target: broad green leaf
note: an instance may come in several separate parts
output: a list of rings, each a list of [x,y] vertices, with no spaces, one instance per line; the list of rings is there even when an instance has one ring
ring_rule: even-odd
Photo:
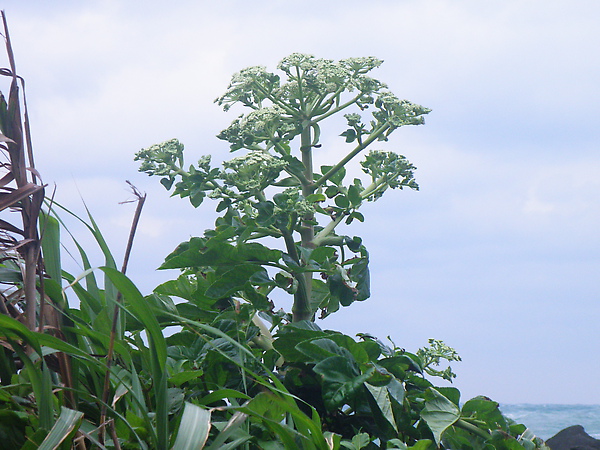
[[[326,200],[326,196],[320,193],[314,193],[316,194],[311,194],[306,197],[306,201],[307,201],[311,203],[320,202],[322,202]]]
[[[370,297],[370,273],[368,265],[368,258],[362,258],[355,263],[350,271],[351,278],[356,284],[356,289],[357,291],[355,297],[356,301],[364,301]]]
[[[276,338],[273,344],[276,350],[289,362],[306,360],[306,356],[295,348],[301,342],[317,338],[328,337],[330,333],[322,331],[314,322],[308,321],[301,321],[299,322],[291,323],[280,328],[277,333]]]
[[[336,409],[351,400],[357,391],[372,374],[375,369],[372,368],[362,375],[354,363],[354,362],[343,356],[332,356],[322,361],[315,366],[313,370],[323,377],[323,399],[327,408],[331,411]]]
[[[325,190],[325,194],[328,198],[332,198],[339,194],[340,193],[340,189],[336,186],[331,186],[330,184]]]
[[[460,404],[460,392],[457,388],[451,387],[437,387],[438,392],[440,393],[450,400],[456,405],[459,406]],[[464,417],[464,412],[463,415]]]
[[[268,226],[274,222],[273,214],[274,210],[274,203],[270,201],[266,201],[264,202],[260,202],[256,204],[256,208],[258,212],[256,219],[257,223],[264,226]]]
[[[392,399],[396,401],[397,403],[401,405],[404,399],[405,395],[405,390],[403,385],[397,380],[393,378],[386,386],[386,388]]]
[[[462,417],[473,418],[484,422],[490,430],[501,429],[505,431],[509,431],[508,424],[506,420],[499,409],[499,404],[483,396],[478,396],[466,402],[463,406],[461,412]]]
[[[250,243],[238,244],[237,249],[239,261],[269,262],[276,262],[280,260],[282,254],[281,250],[271,249],[257,242],[252,242]]]
[[[354,141],[356,138],[356,132],[354,129],[350,128],[340,134],[340,136],[346,137],[345,138],[346,143],[350,143]]]
[[[335,204],[339,207],[343,209],[347,209],[350,205],[350,201],[346,195],[340,194],[334,198],[334,200]]]
[[[237,291],[241,290],[253,275],[260,271],[265,271],[260,265],[243,264],[235,266],[221,275],[206,291],[206,296],[216,299],[226,297]]]
[[[281,180],[274,183],[273,184],[274,186],[285,187],[293,187],[300,186],[300,181],[295,177],[289,177],[281,179]]]
[[[211,412],[200,407],[186,402],[175,442],[172,450],[193,450],[202,449],[207,441],[211,425]]]
[[[351,205],[355,208],[359,206],[362,202],[362,196],[361,198],[360,192],[357,186],[353,185],[352,185],[348,188],[348,192],[347,196],[349,200]]]
[[[340,186],[346,174],[346,169],[342,166],[336,173],[331,176],[329,180],[334,184]]]
[[[418,441],[412,446],[408,448],[410,449],[415,450],[430,450],[434,448],[435,446],[433,442],[431,440],[427,439],[422,439]]]
[[[515,438],[500,430],[496,430],[491,433],[491,438],[487,442],[492,445],[494,449],[501,450],[526,450],[526,447],[520,444]],[[579,448],[578,446],[573,448]]]
[[[342,441],[341,444],[342,447],[353,450],[360,450],[367,446],[372,441],[367,433],[359,433],[354,436],[350,442],[346,441]]]
[[[168,381],[172,384],[176,386],[180,386],[185,383],[194,379],[200,378],[203,374],[202,370],[196,369],[198,370],[192,370],[179,372],[170,377]]]
[[[429,388],[426,392],[426,400],[425,405],[421,413],[421,417],[427,424],[433,433],[435,440],[438,445],[441,441],[442,436],[446,429],[453,425],[460,417],[460,410],[456,405],[433,388]]]
[[[368,383],[364,383],[370,395],[368,398],[371,409],[377,412],[377,415],[383,417],[387,423],[387,425],[393,428],[398,433],[398,429],[394,418],[392,406],[389,393],[385,386],[374,386]]]
[[[330,259],[333,258],[336,253],[336,248],[323,246],[315,249],[311,251],[309,258],[317,263],[321,264]]]
[[[335,298],[344,306],[349,306],[356,298],[356,290],[352,287],[349,286],[348,280],[345,280],[341,273],[338,270],[327,278],[327,284],[329,288],[331,296]]]
[[[231,264],[236,261],[235,255],[236,251],[234,246],[222,242],[209,248],[207,245],[207,240],[203,238],[193,237],[189,241],[181,243],[173,252],[166,257],[165,261],[160,267],[160,269],[168,269],[194,267],[199,267],[213,265]]]
[[[159,269],[187,268],[192,267],[215,266],[224,266],[247,262],[277,262],[281,257],[281,251],[269,249],[261,244],[254,242],[235,246],[225,242],[221,241],[219,236],[208,240],[204,238],[193,238],[189,241],[181,244],[166,259]]]
[[[278,400],[275,394],[268,392],[261,392],[248,402],[243,411],[251,411],[255,414],[259,415],[264,418],[277,422],[280,422],[284,419],[286,411],[285,405],[281,404]]]
[[[300,342],[296,347],[296,349],[308,357],[314,362],[318,362],[332,356],[343,356],[349,359],[354,359],[347,349],[341,347],[328,337]]]

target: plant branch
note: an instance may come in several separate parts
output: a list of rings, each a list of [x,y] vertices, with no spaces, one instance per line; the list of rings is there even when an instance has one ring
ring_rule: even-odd
[[[366,140],[360,144],[345,157],[328,171],[328,172],[318,179],[318,180],[312,184],[313,190],[321,186],[328,180],[333,176],[352,159],[367,147],[387,130],[391,126],[387,123],[386,123],[380,127],[372,132]]]
[[[336,218],[326,225],[314,238],[312,242],[315,247],[322,245],[326,239],[335,229],[339,225],[346,215],[344,214],[339,214]]]
[[[356,102],[363,94],[362,91],[360,94],[349,100],[341,105],[334,108],[320,116],[312,119],[312,123],[316,123],[350,106]],[[330,98],[332,99],[336,97],[336,94]],[[335,93],[338,95],[340,93]]]

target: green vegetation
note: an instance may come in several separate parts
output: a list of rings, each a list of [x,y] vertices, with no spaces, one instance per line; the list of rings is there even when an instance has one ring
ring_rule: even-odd
[[[143,172],[161,177],[161,184],[197,207],[207,198],[218,200],[215,227],[182,244],[166,258],[162,268],[181,269],[180,276],[157,287],[144,297],[126,276],[127,256],[120,271],[92,215],[82,220],[104,255],[104,266],[94,270],[85,249],[72,237],[85,271],[81,275],[64,272],[60,259],[62,218],[73,213],[49,199],[43,208],[43,189],[31,171],[24,171],[27,154],[33,167],[27,120],[20,113],[15,66],[3,73],[12,80],[9,101],[0,98],[1,144],[9,158],[4,167],[2,206],[19,212],[20,221],[1,220],[3,232],[0,280],[4,287],[0,318],[0,448],[45,449],[321,449],[528,449],[546,447],[523,426],[503,417],[496,403],[482,396],[462,403],[458,389],[434,386],[436,376],[451,381],[456,375],[442,363],[460,360],[456,352],[437,339],[413,353],[365,334],[355,338],[319,327],[314,320],[370,297],[368,253],[360,238],[343,235],[343,223],[365,220],[360,206],[379,197],[389,188],[418,188],[413,178],[414,168],[402,155],[370,148],[376,142],[386,141],[401,126],[421,124],[428,109],[397,98],[368,74],[382,62],[374,58],[356,58],[335,62],[294,53],[279,64],[282,77],[257,66],[236,73],[227,92],[216,101],[226,109],[240,104],[251,109],[218,136],[243,154],[214,169],[207,157],[188,167],[184,162],[183,145],[175,139],[137,153]],[[339,132],[349,149],[339,161],[313,169],[313,152],[319,151],[325,119],[344,115],[347,125]],[[354,158],[361,155],[365,180],[349,176]],[[290,312],[275,306],[285,295],[293,298]],[[134,191],[139,199],[132,235],[145,197]],[[168,337],[164,328],[175,325],[182,328]]]

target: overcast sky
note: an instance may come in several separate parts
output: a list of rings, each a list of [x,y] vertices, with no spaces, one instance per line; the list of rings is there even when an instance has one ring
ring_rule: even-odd
[[[145,293],[174,274],[153,271],[179,242],[200,234],[214,222],[214,205],[207,203],[195,211],[186,200],[170,199],[157,180],[138,173],[133,156],[139,149],[177,136],[185,144],[190,163],[206,153],[218,160],[228,158],[227,145],[214,137],[234,119],[212,102],[223,93],[233,73],[252,64],[273,68],[282,57],[297,51],[335,60],[353,56],[376,56],[386,61],[373,75],[388,84],[394,94],[433,109],[424,126],[397,130],[386,148],[406,155],[416,166],[420,192],[390,191],[381,201],[363,208],[368,221],[350,231],[363,237],[371,256],[373,298],[351,306],[320,325],[349,333],[368,332],[383,338],[390,335],[398,345],[414,351],[430,338],[442,339],[457,349],[464,361],[454,365],[463,400],[482,394],[504,403],[600,403],[600,327],[600,155],[599,151],[600,63],[598,56],[600,4],[595,0],[513,0],[493,1],[470,0],[272,1],[154,1],[4,1],[19,72],[26,80],[37,166],[46,183],[57,186],[57,200],[81,214],[83,197],[118,255],[122,255],[134,206],[118,204],[130,198],[125,179],[149,194],[129,273]],[[324,155],[336,153],[336,129],[325,140]]]

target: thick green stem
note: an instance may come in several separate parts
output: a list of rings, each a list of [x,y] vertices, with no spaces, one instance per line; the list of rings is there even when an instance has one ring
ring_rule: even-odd
[[[292,309],[294,322],[302,320],[314,320],[312,309],[311,311],[310,301],[312,293],[312,272],[306,272],[299,280],[303,280],[302,287],[298,289],[297,293],[294,300],[294,304]],[[306,123],[301,135],[301,145],[302,161],[305,167],[304,176],[309,183],[302,187],[303,195],[306,197],[314,192],[313,183],[312,146],[311,128],[309,123]],[[306,214],[303,219],[300,232],[301,238],[301,245],[306,248],[313,247],[314,231],[313,223],[314,219],[314,214]],[[305,261],[300,262],[305,264]]]
[[[338,224],[344,219],[345,215],[340,213],[337,217],[328,224],[314,237],[313,242],[313,246],[317,247],[323,244],[324,242],[333,232]]]
[[[458,419],[454,424],[455,427],[461,428],[465,430],[486,440],[490,439],[490,433],[462,419]]]

